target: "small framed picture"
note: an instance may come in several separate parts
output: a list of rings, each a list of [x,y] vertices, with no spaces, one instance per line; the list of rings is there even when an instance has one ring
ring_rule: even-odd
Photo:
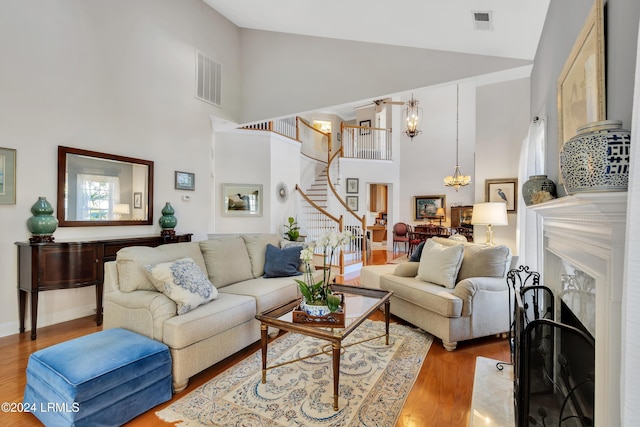
[[[175,171],[175,189],[183,190],[187,190],[194,191],[195,189],[195,174],[187,172]]]
[[[359,122],[359,126],[361,127],[360,131],[360,135],[369,135],[371,131],[370,129],[371,127],[371,120],[362,120]]]
[[[16,150],[14,149],[0,147],[0,204],[16,204]]]
[[[349,208],[354,211],[357,211],[358,209],[358,196],[347,196],[346,199],[346,203]]]
[[[222,183],[223,207],[223,216],[263,216],[263,211],[262,207],[263,203],[263,186],[260,184],[230,184]]]
[[[517,182],[517,178],[510,178],[508,179],[487,179],[485,182],[486,189],[485,200],[487,202],[502,202],[506,203],[508,213],[517,213],[517,196],[518,198],[517,190],[518,186]]]
[[[133,208],[136,209],[142,209],[142,192],[134,192],[133,203]]]
[[[359,190],[359,179],[357,178],[346,178],[346,193],[351,194],[358,194]]]

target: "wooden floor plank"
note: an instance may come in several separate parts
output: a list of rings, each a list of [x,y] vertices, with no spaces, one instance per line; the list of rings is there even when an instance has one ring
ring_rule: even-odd
[[[454,352],[445,351],[440,340],[435,339],[414,386],[400,415],[396,427],[463,427],[468,425],[476,357],[481,356],[503,360],[509,360],[507,340],[494,336],[460,343]],[[28,333],[18,334],[0,338],[0,354],[4,360],[0,367],[0,402],[22,402],[25,384],[25,371],[29,355],[36,350],[61,342],[101,330],[91,316],[38,329],[38,340],[31,341]],[[160,420],[153,414],[208,381],[217,375],[260,349],[261,345],[257,342],[193,377],[185,391],[174,396],[172,400],[149,411],[126,424],[128,426],[173,426]],[[37,419],[32,414],[0,412],[0,425],[17,427],[38,425]],[[403,253],[395,253],[382,250],[372,251],[370,264],[384,264]],[[378,312],[373,315],[373,320],[384,320],[382,313]],[[357,276],[346,281],[352,284],[359,284]],[[406,323],[399,319],[392,317],[395,322]]]

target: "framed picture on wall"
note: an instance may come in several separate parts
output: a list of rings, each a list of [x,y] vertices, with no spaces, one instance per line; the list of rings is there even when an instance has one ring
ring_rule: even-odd
[[[142,192],[134,192],[133,207],[135,209],[142,209]]]
[[[517,189],[518,187],[516,178],[510,178],[508,179],[487,179],[485,182],[485,202],[502,202],[506,203],[508,213],[517,213],[517,196],[518,198]]]
[[[346,178],[346,193],[351,194],[357,194],[359,191],[359,179],[357,178]]]
[[[16,204],[16,150],[14,149],[0,147],[0,204]]]
[[[346,203],[349,208],[354,211],[357,211],[358,209],[358,196],[347,196],[346,199]]]
[[[440,219],[436,215],[438,208],[446,208],[445,204],[446,196],[444,195],[435,195],[433,196],[414,196],[414,201],[413,205],[414,211],[414,220],[418,221],[432,219]]]
[[[222,184],[223,210],[223,216],[262,216],[263,212],[263,186],[260,184]]]
[[[359,122],[359,126],[361,127],[360,131],[360,135],[369,135],[371,131],[370,129],[371,125],[371,120],[362,120]]]
[[[558,126],[559,136],[558,147],[562,147],[563,144],[576,134],[576,128],[591,122],[605,120],[605,69],[603,0],[595,0],[594,5],[571,51],[559,76],[557,85],[558,107]]]
[[[175,171],[175,189],[184,190],[188,190],[195,191],[195,174],[187,172]]]

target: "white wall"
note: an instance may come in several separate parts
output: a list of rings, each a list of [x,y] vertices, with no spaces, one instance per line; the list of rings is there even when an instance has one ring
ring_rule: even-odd
[[[423,124],[421,128],[423,132],[411,140],[403,135],[401,139],[400,198],[400,215],[392,220],[404,222],[414,225],[421,223],[414,220],[414,196],[445,195],[446,221],[442,225],[450,225],[450,205],[471,205],[474,200],[474,185],[461,187],[457,193],[453,188],[444,186],[444,177],[454,173],[456,162],[456,84],[430,88],[414,91],[414,97],[419,100],[423,110]],[[462,173],[472,176],[472,183],[476,178],[474,171],[475,133],[475,83],[463,81],[460,85],[459,100],[459,162]]]
[[[475,202],[486,202],[485,180],[490,179],[517,178],[519,164],[521,144],[526,135],[530,119],[529,104],[530,78],[522,78],[478,87],[476,97],[476,174],[474,183],[476,195]],[[498,244],[504,244],[510,247],[514,255],[517,255],[518,245],[517,240],[517,213],[508,213],[509,226],[494,227],[494,241]],[[474,236],[476,241],[485,242],[486,226],[476,226]],[[518,198],[521,198],[521,188],[523,183],[518,182]]]
[[[296,207],[295,203],[294,188],[300,178],[300,144],[287,138],[264,131],[251,131],[238,130],[227,132],[216,132],[214,147],[214,169],[215,173],[212,194],[215,206],[212,215],[214,219],[210,233],[217,234],[244,232],[281,233],[286,220],[290,216],[294,216]],[[223,201],[222,186],[224,184],[261,184],[263,188],[263,216],[224,216],[223,211]],[[277,184],[284,182],[289,187],[289,196],[286,201],[281,201],[276,195]]]
[[[241,29],[242,63],[253,65],[242,69],[243,99],[242,123],[296,114],[307,111],[320,110],[324,107],[410,90],[529,64],[530,61],[376,44],[288,34],[265,31]]]
[[[0,288],[0,336],[18,333],[17,284],[17,253],[14,241],[26,241],[30,236],[26,226],[31,206],[41,195],[56,206],[57,145],[64,145],[155,161],[154,217],[152,226],[59,228],[54,235],[57,241],[120,236],[156,235],[161,232],[157,222],[166,201],[171,202],[176,212],[178,233],[194,233],[194,239],[205,238],[209,221],[211,114],[230,117],[239,115],[238,29],[199,0],[174,0],[100,1],[69,0],[61,2],[8,0],[2,2],[0,17],[0,59],[0,146],[17,149],[17,201],[15,205],[0,205],[0,270],[3,284]],[[92,314],[95,308],[94,287],[40,293],[38,327]],[[223,63],[226,78],[222,109],[194,99],[195,53],[197,48]],[[196,192],[174,190],[174,174],[176,170],[192,172],[196,175]],[[190,194],[191,202],[181,201],[182,194]]]

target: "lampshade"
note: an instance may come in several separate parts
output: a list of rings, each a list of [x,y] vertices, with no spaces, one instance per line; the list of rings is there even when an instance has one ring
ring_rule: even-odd
[[[113,213],[122,215],[126,215],[130,213],[130,209],[129,204],[114,204]]]
[[[435,216],[438,217],[444,217],[445,215],[445,209],[443,208],[437,208]]]
[[[507,213],[506,208],[506,204],[502,202],[488,202],[484,203],[474,203],[471,223],[475,225],[508,225]]]
[[[502,202],[488,202],[484,203],[478,203],[474,204],[471,222],[474,225],[487,225],[486,240],[485,244],[494,245],[493,238],[493,233],[492,226],[496,225],[501,226],[508,225],[506,204]]]

